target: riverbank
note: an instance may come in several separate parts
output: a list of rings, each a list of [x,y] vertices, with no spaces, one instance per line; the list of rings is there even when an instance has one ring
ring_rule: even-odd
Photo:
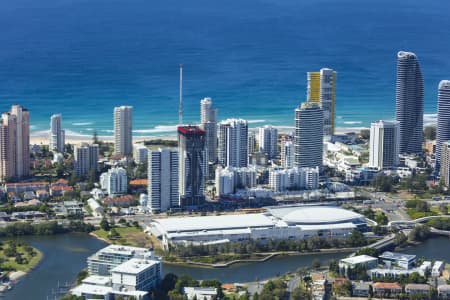
[[[38,266],[44,258],[44,254],[36,248],[30,246],[26,244],[18,243],[13,240],[6,242],[2,241],[2,246],[0,252],[0,269],[5,272],[8,279],[8,281],[0,284],[0,293],[12,288],[12,286],[16,284],[25,276]]]
[[[287,251],[267,252],[259,252],[251,254],[250,256],[254,255],[254,258],[234,259],[233,260],[216,263],[209,263],[197,261],[193,261],[188,259],[183,261],[176,261],[165,259],[163,257],[163,263],[176,266],[192,266],[206,268],[226,268],[238,264],[258,263],[265,262],[276,257],[291,256],[310,256],[328,254],[350,253],[356,251],[361,248],[335,248],[333,249],[320,249],[316,251],[308,252]],[[261,258],[256,258],[256,257],[260,256]]]

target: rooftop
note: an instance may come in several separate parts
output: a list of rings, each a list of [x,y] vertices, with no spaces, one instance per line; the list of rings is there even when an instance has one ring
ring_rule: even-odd
[[[233,215],[211,216],[189,217],[182,217],[162,219],[155,219],[154,221],[162,226],[166,232],[173,232],[213,230],[238,228],[259,227],[267,226],[268,227],[274,226],[274,220],[263,214],[246,214],[244,215]]]
[[[109,276],[102,276],[96,275],[93,275],[89,276],[83,280],[82,279],[82,283],[87,284],[98,285],[105,286],[109,284],[111,280],[111,277]]]
[[[393,282],[395,283],[381,282],[377,282],[372,284],[372,285],[374,288],[383,289],[402,289],[402,287],[399,283]]]
[[[343,262],[351,264],[357,264],[378,260],[377,258],[367,255],[358,255],[360,256],[355,256],[343,259],[341,259],[341,262]]]
[[[427,284],[419,284],[409,283],[411,284],[406,284],[405,288],[407,289],[422,290],[429,290],[430,288],[431,287]]]
[[[146,248],[134,247],[130,246],[116,245],[112,244],[98,251],[96,254],[107,254],[105,253],[114,254],[118,254],[125,255],[129,256],[137,254],[144,255],[151,257],[153,253],[152,252],[152,251]]]
[[[412,255],[399,253],[387,251],[383,253],[378,257],[382,259],[397,260],[405,260],[410,261],[416,259],[416,255]]]
[[[134,274],[138,274],[150,267],[152,267],[152,266],[160,263],[160,261],[156,260],[141,259],[135,258],[133,258],[129,260],[112,269],[112,272],[119,273]]]
[[[197,126],[193,125],[189,125],[185,126],[179,126],[178,128],[178,132],[182,134],[205,134],[205,131],[204,131]]]

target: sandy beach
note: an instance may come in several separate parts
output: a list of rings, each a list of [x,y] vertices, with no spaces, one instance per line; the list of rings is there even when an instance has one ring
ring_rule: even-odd
[[[80,144],[86,142],[92,142],[92,136],[87,135],[75,134],[76,135],[70,134],[65,136],[65,142],[71,144]],[[35,145],[48,145],[49,141],[48,134],[40,133],[31,133],[30,140],[30,144]],[[133,142],[137,143],[145,141],[158,139],[169,140],[176,140],[177,138],[175,134],[174,135],[158,136],[133,136]],[[335,129],[335,134],[342,134],[350,132],[358,132],[363,129],[370,129],[365,127],[357,127],[359,128],[352,127],[348,128],[340,127]],[[99,140],[107,142],[113,142],[113,136],[98,136]],[[291,131],[286,129],[279,129],[279,134],[284,134],[291,133]],[[248,130],[256,131],[258,128],[252,128]]]

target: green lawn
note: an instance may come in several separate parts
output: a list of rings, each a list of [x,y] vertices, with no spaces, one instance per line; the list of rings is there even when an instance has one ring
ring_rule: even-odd
[[[116,244],[133,246],[140,247],[151,247],[152,243],[150,238],[141,228],[133,227],[113,227],[119,235],[118,237],[111,237],[110,231],[106,231],[102,229],[99,229],[93,232],[96,235],[101,238],[106,240],[111,243]]]
[[[17,246],[17,254],[23,258],[23,263],[16,262],[16,256],[10,257],[6,256],[5,250],[9,247],[7,243],[4,243],[1,248],[0,253],[0,258],[2,261],[0,265],[0,269],[9,269],[18,271],[22,271],[26,272],[35,266],[40,262],[43,257],[43,255],[40,251],[35,248],[32,248],[33,250],[32,254],[25,250],[26,245]]]

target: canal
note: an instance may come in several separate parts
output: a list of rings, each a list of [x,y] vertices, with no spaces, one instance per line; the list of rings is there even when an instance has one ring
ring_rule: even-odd
[[[59,284],[73,283],[79,271],[86,267],[86,258],[93,253],[105,246],[105,243],[85,234],[68,234],[64,235],[31,237],[22,238],[22,240],[37,248],[44,253],[44,258],[37,268],[25,277],[9,292],[4,295],[6,299],[56,299],[54,292]],[[216,269],[163,264],[163,273],[171,272],[180,275],[187,274],[197,279],[217,279],[226,283],[245,282],[265,279],[296,270],[302,267],[309,267],[314,259],[319,259],[324,266],[331,260],[345,257],[345,253],[337,254],[323,254],[279,257],[260,263],[237,264],[227,268],[220,268]],[[450,262],[450,238],[434,238],[412,248],[407,249],[402,252],[415,254],[419,257],[425,257],[429,259],[442,259]]]

